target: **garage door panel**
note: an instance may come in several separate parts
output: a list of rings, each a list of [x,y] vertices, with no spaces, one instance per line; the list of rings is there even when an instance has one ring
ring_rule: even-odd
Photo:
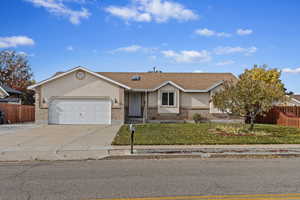
[[[49,107],[49,123],[56,124],[111,124],[111,102],[107,100],[91,99],[57,99],[52,101]]]

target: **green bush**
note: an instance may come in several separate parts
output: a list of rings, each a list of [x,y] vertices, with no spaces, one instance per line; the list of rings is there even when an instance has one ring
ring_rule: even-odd
[[[200,114],[199,113],[195,113],[194,115],[193,113],[193,119],[195,123],[200,123],[202,118]]]

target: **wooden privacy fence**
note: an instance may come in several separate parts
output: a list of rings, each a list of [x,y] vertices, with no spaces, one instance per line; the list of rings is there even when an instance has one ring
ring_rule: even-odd
[[[4,123],[15,123],[30,122],[35,121],[35,110],[34,106],[25,105],[9,104],[4,104],[0,103],[0,111],[4,112],[5,117],[4,119]]]
[[[257,117],[256,122],[258,123],[275,124],[284,126],[288,126],[293,127],[300,128],[300,107],[292,106],[277,106],[273,108],[264,116],[261,116]]]
[[[276,106],[273,108],[279,111],[284,113],[289,116],[293,116],[300,117],[300,106]]]

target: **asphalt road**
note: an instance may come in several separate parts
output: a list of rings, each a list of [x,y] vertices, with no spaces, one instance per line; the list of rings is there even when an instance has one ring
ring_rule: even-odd
[[[186,159],[152,160],[118,160],[53,162],[11,163],[0,163],[0,200],[33,199],[39,200],[50,199],[56,199],[60,200],[67,199],[73,200],[78,199],[115,198],[158,197],[181,196],[216,195],[231,194],[268,194],[272,193],[277,194],[300,193],[300,158],[288,159],[225,159]]]

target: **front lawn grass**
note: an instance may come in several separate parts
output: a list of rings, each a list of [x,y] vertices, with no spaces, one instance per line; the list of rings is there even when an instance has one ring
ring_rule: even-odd
[[[268,133],[265,135],[224,135],[216,133],[216,127],[221,126],[232,126],[237,127],[246,125],[240,124],[230,124],[204,123],[197,124],[181,123],[174,124],[150,124],[136,125],[135,141],[134,144],[139,145],[186,145],[209,144],[300,144],[300,129],[275,125],[255,124],[254,131]],[[130,134],[128,125],[123,125],[118,132],[112,144],[115,145],[130,145]]]

